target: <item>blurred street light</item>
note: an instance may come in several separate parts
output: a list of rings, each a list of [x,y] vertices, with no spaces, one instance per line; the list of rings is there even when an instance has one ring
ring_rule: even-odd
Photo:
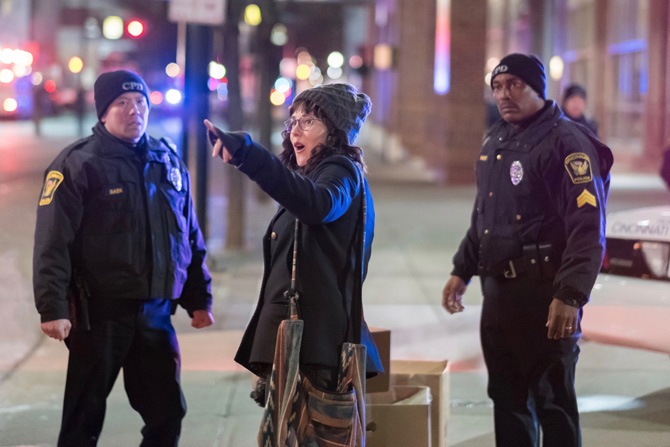
[[[128,23],[126,29],[129,35],[135,38],[141,37],[144,34],[145,28],[144,24],[141,21],[137,20],[133,20]]]
[[[249,4],[245,9],[244,15],[244,19],[246,23],[252,26],[258,26],[262,21],[261,11],[259,6],[255,4]]]
[[[553,56],[550,60],[549,66],[550,68],[550,75],[553,80],[560,80],[563,75],[564,66],[564,62],[560,56]]]
[[[344,64],[344,58],[343,54],[337,51],[335,51],[330,53],[327,59],[327,62],[330,67],[339,68]]]
[[[111,40],[115,40],[120,39],[123,35],[124,30],[123,21],[121,17],[115,16],[109,16],[104,19],[103,24],[103,33],[104,37]]]
[[[82,59],[76,56],[75,56],[71,58],[70,59],[68,63],[68,67],[71,72],[76,74],[82,71],[84,65]]]
[[[173,62],[174,63],[170,63],[167,65],[165,70],[167,75],[172,78],[177,77],[180,73],[181,69],[179,65],[178,64]]]
[[[270,38],[272,43],[277,46],[282,46],[288,42],[288,35],[286,26],[282,24],[278,23],[273,26],[271,33],[271,37]]]

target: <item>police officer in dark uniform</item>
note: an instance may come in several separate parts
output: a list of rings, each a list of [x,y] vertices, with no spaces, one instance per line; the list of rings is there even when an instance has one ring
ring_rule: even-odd
[[[176,334],[169,318],[179,303],[189,312],[194,327],[201,328],[211,325],[211,278],[205,262],[206,250],[191,199],[189,173],[169,142],[152,138],[145,133],[149,111],[149,92],[145,81],[135,73],[123,70],[101,74],[94,85],[96,109],[99,119],[91,135],[64,149],[46,171],[37,213],[34,253],[34,294],[43,332],[51,338],[65,341],[70,349],[59,447],[96,446],[103,425],[106,399],[122,367],[125,387],[132,408],[139,412],[144,422],[142,446],[177,446],[186,407],[180,384],[180,356]]]
[[[477,162],[477,194],[470,227],[453,260],[454,268],[443,292],[443,306],[450,313],[463,311],[462,296],[471,277],[479,274],[484,295],[480,327],[482,347],[489,375],[488,392],[494,403],[495,434],[498,447],[535,447],[539,445],[540,425],[544,447],[570,447],[582,445],[574,383],[582,312],[600,268],[605,246],[605,208],[609,186],[609,173],[613,160],[611,151],[586,129],[565,118],[553,100],[545,100],[545,73],[541,61],[534,56],[512,54],[504,57],[492,73],[491,87],[502,118],[489,129]]]

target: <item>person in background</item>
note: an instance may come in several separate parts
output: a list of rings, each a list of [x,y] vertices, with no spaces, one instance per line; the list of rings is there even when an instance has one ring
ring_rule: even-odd
[[[105,414],[107,398],[119,373],[123,369],[125,389],[131,405],[144,419],[142,447],[177,446],[186,406],[180,383],[180,352],[171,318],[178,303],[188,311],[194,328],[204,328],[214,322],[211,312],[211,278],[205,262],[206,250],[191,198],[189,174],[171,142],[146,135],[149,111],[149,90],[144,80],[134,72],[120,70],[100,75],[93,86],[98,120],[92,134],[64,149],[47,169],[37,211],[33,264],[34,295],[42,330],[47,336],[66,343],[69,355],[59,447],[88,447],[97,445]]]
[[[483,294],[480,331],[482,348],[489,376],[488,393],[493,401],[496,445],[500,447],[535,447],[540,445],[540,426],[543,447],[580,447],[581,437],[574,380],[579,351],[582,312],[600,269],[605,247],[605,209],[609,187],[609,173],[613,160],[611,151],[586,129],[565,118],[555,102],[545,98],[546,81],[543,63],[535,56],[515,53],[506,56],[492,72],[491,88],[502,118],[488,130],[476,166],[477,190],[470,226],[453,259],[453,271],[443,290],[442,305],[451,314],[463,311],[462,297],[472,276],[479,275]]]
[[[567,117],[591,130],[596,137],[598,136],[598,123],[593,119],[587,119],[584,115],[586,108],[587,93],[584,87],[578,84],[570,84],[565,90],[563,95],[562,110]]]

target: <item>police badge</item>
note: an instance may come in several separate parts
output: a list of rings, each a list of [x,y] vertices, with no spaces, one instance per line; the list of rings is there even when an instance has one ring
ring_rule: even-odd
[[[512,163],[510,169],[510,176],[512,184],[516,186],[522,181],[524,172],[520,161],[517,160]]]
[[[170,171],[170,180],[174,187],[177,191],[181,191],[182,189],[182,177],[179,169],[175,167],[172,167]]]

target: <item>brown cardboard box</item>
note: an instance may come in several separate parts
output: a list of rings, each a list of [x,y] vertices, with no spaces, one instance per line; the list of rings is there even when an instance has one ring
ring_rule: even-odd
[[[389,390],[390,376],[390,341],[391,335],[389,330],[373,327],[369,327],[371,332],[379,353],[384,370],[384,373],[378,375],[370,379],[366,380],[366,393],[384,392]]]
[[[430,447],[431,443],[430,422],[430,391],[427,387],[417,386],[392,386],[387,392],[370,394],[366,395],[366,447]]]
[[[392,360],[391,365],[391,388],[398,386],[428,386],[432,397],[431,408],[431,426],[432,442],[431,447],[447,447],[447,427],[449,404],[449,379],[447,369],[447,361],[424,361]]]

